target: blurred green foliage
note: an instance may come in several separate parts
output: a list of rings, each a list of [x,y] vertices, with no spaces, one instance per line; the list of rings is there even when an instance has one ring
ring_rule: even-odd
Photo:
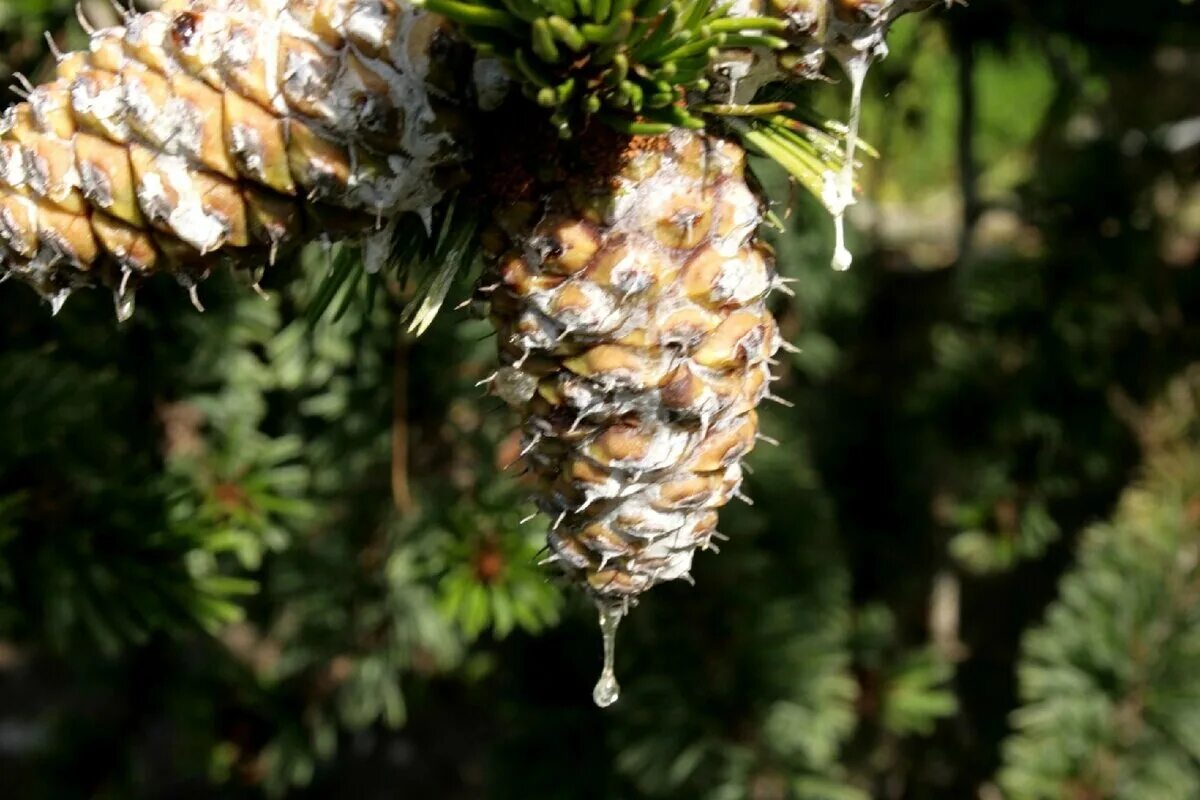
[[[493,368],[487,325],[447,309],[417,343],[399,334],[409,292],[394,275],[327,277],[344,258],[315,249],[267,274],[265,301],[225,275],[203,283],[203,316],[166,280],[143,289],[135,318],[118,327],[107,296],[78,294],[53,321],[26,288],[0,285],[0,766],[9,795],[28,800],[227,797],[648,798],[755,800],[1190,798],[1197,795],[1195,591],[1196,391],[1200,151],[1194,136],[1200,48],[1194,5],[1172,0],[1047,4],[997,0],[901,20],[867,84],[863,131],[883,156],[867,166],[851,239],[857,263],[847,274],[830,270],[831,224],[813,202],[795,202],[776,247],[798,296],[776,308],[784,334],[797,346],[775,391],[797,405],[764,411],[766,431],[784,444],[753,453],[748,505],[725,509],[723,553],[697,562],[696,585],[656,588],[622,624],[616,657],[623,699],[603,713],[588,702],[601,657],[593,610],[536,564],[544,527],[525,500],[507,413],[474,385]],[[0,12],[0,64],[36,76],[46,69],[41,30],[68,31],[66,4],[8,4]],[[845,85],[815,89],[818,107],[840,115]],[[764,166],[763,181],[782,206],[789,188]]]
[[[1140,422],[1147,458],[1141,479],[1124,494],[1112,521],[1089,529],[1079,544],[1078,562],[1060,583],[1059,597],[1048,610],[1044,622],[1026,638],[1020,674],[1023,706],[1012,718],[1018,733],[1006,743],[1002,784],[1014,797],[1063,798],[1065,787],[1080,797],[1187,799],[1200,795],[1200,777],[1195,766],[1200,755],[1200,496],[1200,452],[1196,435],[1200,412],[1200,373],[1193,367],[1177,379],[1161,401]]]

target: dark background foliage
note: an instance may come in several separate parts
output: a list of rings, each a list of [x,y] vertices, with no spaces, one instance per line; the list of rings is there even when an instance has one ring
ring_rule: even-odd
[[[623,699],[604,712],[589,703],[601,656],[593,611],[534,564],[543,522],[518,523],[530,510],[519,478],[500,469],[515,453],[508,415],[473,385],[491,370],[486,324],[448,310],[417,343],[396,334],[406,289],[392,279],[350,281],[318,321],[307,315],[329,269],[322,251],[268,275],[266,301],[222,275],[202,285],[203,316],[165,279],[142,291],[136,316],[118,327],[106,295],[78,294],[54,320],[25,287],[0,285],[0,766],[5,796],[17,798],[600,798],[1193,800],[1200,795],[1200,405],[1197,255],[1200,251],[1200,26],[1193,2],[980,2],[899,22],[887,60],[869,76],[863,131],[883,155],[866,169],[852,236],[857,262],[847,274],[830,271],[831,224],[813,202],[795,201],[776,244],[798,297],[777,307],[784,333],[798,347],[774,392],[796,404],[767,410],[765,430],[783,443],[752,454],[751,506],[726,509],[724,553],[700,558],[696,584],[657,588],[622,625],[617,657]],[[25,0],[0,6],[0,65],[44,75],[43,28],[81,42],[63,3]],[[813,91],[824,112],[843,114],[844,84]],[[783,214],[788,187],[768,171],[764,179]]]

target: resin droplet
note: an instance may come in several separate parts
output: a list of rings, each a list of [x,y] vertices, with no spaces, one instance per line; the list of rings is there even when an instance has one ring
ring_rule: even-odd
[[[392,256],[392,247],[395,231],[395,220],[390,218],[386,224],[378,225],[375,230],[363,236],[361,240],[363,267],[368,274],[375,274],[381,271],[388,263]]]
[[[424,227],[427,236],[433,237],[433,209],[431,205],[426,207],[418,208],[416,212],[418,215]]]
[[[134,312],[135,306],[135,295],[133,291],[127,291],[117,290],[113,292],[116,317],[119,323],[124,322],[131,318]]]
[[[623,611],[620,605],[598,601],[599,619],[603,640],[604,660],[602,672],[593,690],[593,700],[598,707],[605,708],[616,702],[619,696],[620,688],[614,673],[614,654],[616,633]]]
[[[192,306],[199,312],[204,313],[205,309],[199,297],[197,286],[194,283],[187,286],[187,290]]]
[[[841,206],[834,216],[835,234],[835,245],[831,263],[834,270],[839,271],[847,271],[853,263],[853,255],[845,244],[845,206]]]
[[[135,300],[136,286],[131,286],[133,271],[127,267],[123,267],[121,280],[117,288],[113,292],[114,304],[118,323],[126,322],[132,315],[135,307]]]
[[[495,374],[492,384],[492,391],[505,402],[511,406],[518,407],[527,402],[536,392],[538,383],[537,378],[512,367],[502,367]]]
[[[832,182],[827,174],[824,200],[833,214],[835,229],[835,248],[831,264],[835,270],[845,271],[852,265],[853,257],[845,243],[845,213],[847,208],[855,202],[854,191],[855,161],[861,113],[862,88],[870,63],[870,55],[860,54],[843,62],[843,66],[851,82],[851,105],[845,141],[845,159],[840,172]]]
[[[47,298],[51,308],[51,315],[56,316],[60,312],[71,293],[71,289],[63,288],[55,292],[51,293]]]

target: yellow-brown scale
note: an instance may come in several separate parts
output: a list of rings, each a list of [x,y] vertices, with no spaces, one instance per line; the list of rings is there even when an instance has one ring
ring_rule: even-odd
[[[132,290],[143,276],[165,271],[190,286],[221,260],[258,272],[281,249],[323,236],[332,238],[355,233],[389,237],[388,222],[403,212],[426,213],[441,196],[461,158],[461,123],[453,99],[463,96],[458,74],[461,59],[440,18],[393,0],[169,0],[158,10],[130,16],[123,26],[94,31],[87,50],[60,57],[55,80],[32,91],[27,100],[8,109],[0,122],[0,276],[13,275],[30,283],[58,307],[73,287],[102,283],[114,288],[120,317],[132,310]]]
[[[538,480],[537,503],[550,519],[549,556],[600,598],[611,601],[635,596],[658,582],[687,577],[695,550],[709,547],[716,533],[717,510],[739,492],[742,459],[755,444],[758,425],[755,408],[768,391],[770,358],[780,341],[765,300],[777,284],[770,251],[756,238],[764,207],[745,179],[745,153],[734,142],[701,133],[678,131],[658,138],[607,137],[615,142],[600,159],[582,156],[589,169],[565,161],[532,181],[523,197],[506,201],[497,217],[504,235],[491,237],[490,313],[499,334],[501,364],[492,390],[522,414],[526,463]]]

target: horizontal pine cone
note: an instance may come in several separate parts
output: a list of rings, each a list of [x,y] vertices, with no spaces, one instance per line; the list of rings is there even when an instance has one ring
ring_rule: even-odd
[[[437,202],[460,155],[458,113],[450,99],[462,96],[460,59],[439,18],[396,0],[168,0],[160,10],[130,16],[123,26],[94,31],[88,50],[60,57],[55,80],[32,90],[26,101],[8,109],[0,122],[0,274],[14,274],[59,303],[73,287],[101,282],[121,290],[117,305],[142,276],[156,272],[172,273],[186,283],[199,279],[219,260],[258,270],[282,247],[370,229],[404,211],[424,211]]]

